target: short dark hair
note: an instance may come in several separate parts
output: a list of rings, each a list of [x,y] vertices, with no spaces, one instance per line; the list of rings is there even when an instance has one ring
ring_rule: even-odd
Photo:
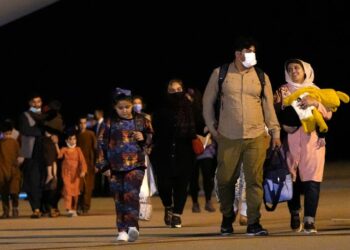
[[[70,127],[66,129],[64,133],[64,138],[66,141],[69,137],[76,136],[77,136],[77,129],[76,131],[75,127]]]
[[[117,88],[116,88],[113,93],[113,105],[115,105],[120,101],[124,100],[128,101],[132,103],[132,98],[131,91],[127,89]]]
[[[88,114],[80,114],[78,117],[77,123],[78,122],[79,123],[81,119],[85,119],[88,120]]]
[[[10,121],[6,120],[2,122],[0,126],[0,131],[4,133],[10,131],[14,130],[13,129],[13,125]]]
[[[252,46],[257,47],[257,43],[253,37],[249,36],[245,36],[241,35],[235,39],[234,46],[234,51],[242,51],[244,49],[248,49]]]
[[[30,101],[31,101],[36,98],[42,98],[42,97],[39,93],[34,91],[35,92],[30,92],[28,95],[27,100]]]
[[[98,112],[104,114],[104,109],[100,107],[96,108],[95,108],[94,112]]]
[[[124,100],[127,101],[131,102],[132,104],[132,97],[130,96],[128,96],[124,94],[118,94],[120,95],[115,95],[113,98],[113,104],[115,105],[119,102]]]
[[[144,102],[143,97],[139,95],[134,95],[132,99],[133,99],[133,102],[136,98],[137,99],[141,100],[142,104]]]
[[[144,107],[141,109],[145,110],[147,107],[147,103],[145,102],[143,97],[139,95],[134,95],[132,100],[134,101],[136,99],[140,99],[142,103],[142,107]]]

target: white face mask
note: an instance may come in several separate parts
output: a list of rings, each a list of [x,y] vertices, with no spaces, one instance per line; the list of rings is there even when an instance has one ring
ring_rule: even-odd
[[[257,64],[256,56],[254,52],[250,52],[248,53],[244,53],[245,59],[246,60],[242,62],[242,63],[245,68],[248,68],[252,67]]]
[[[67,146],[70,148],[75,148],[76,146],[76,144],[70,144],[66,141]]]

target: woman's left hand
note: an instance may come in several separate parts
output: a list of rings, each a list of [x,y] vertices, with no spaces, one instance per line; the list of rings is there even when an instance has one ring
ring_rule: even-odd
[[[326,141],[325,138],[318,138],[317,143],[317,149],[319,149],[325,146],[326,145]]]

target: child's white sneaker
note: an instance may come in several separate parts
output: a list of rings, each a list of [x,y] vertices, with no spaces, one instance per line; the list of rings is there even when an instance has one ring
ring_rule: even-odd
[[[128,241],[129,239],[129,238],[128,234],[124,231],[120,232],[119,233],[117,239],[117,241]]]
[[[129,227],[128,234],[128,240],[129,242],[133,242],[137,240],[139,236],[139,232],[136,227]]]
[[[76,210],[68,210],[67,215],[67,217],[76,217],[77,215],[77,214]]]

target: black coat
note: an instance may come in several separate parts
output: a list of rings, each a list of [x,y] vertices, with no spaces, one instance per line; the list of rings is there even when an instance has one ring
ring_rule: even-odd
[[[153,165],[158,178],[162,176],[179,176],[184,174],[187,175],[192,173],[194,158],[194,153],[192,147],[192,141],[196,136],[194,119],[191,102],[182,94],[169,94],[163,103],[163,104],[154,114],[153,120],[154,128],[154,147],[151,156]]]

